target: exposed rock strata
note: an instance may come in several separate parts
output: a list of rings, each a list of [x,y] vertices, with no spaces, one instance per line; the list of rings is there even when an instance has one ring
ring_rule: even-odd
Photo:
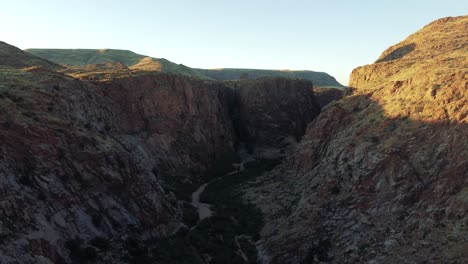
[[[229,92],[228,88],[219,83],[172,75],[143,75],[143,76],[113,79],[109,81],[98,83],[103,93],[119,106],[113,113],[119,117],[121,133],[128,135],[136,135],[142,142],[143,147],[153,158],[155,167],[162,173],[173,175],[180,172],[189,171],[197,175],[210,171],[215,163],[234,152],[234,144],[236,140],[229,111]]]
[[[73,254],[84,254],[87,258],[95,256],[97,248],[92,241],[107,241],[111,248],[107,261],[121,260],[128,250],[122,243],[135,237],[144,239],[166,237],[183,227],[180,202],[170,190],[172,181],[190,183],[211,172],[234,152],[236,143],[242,139],[237,128],[246,126],[242,123],[235,123],[236,111],[242,110],[246,120],[261,120],[261,110],[266,111],[270,119],[256,128],[256,141],[267,142],[267,137],[293,136],[297,139],[301,137],[306,125],[317,113],[318,107],[310,90],[311,82],[276,78],[249,82],[238,90],[239,97],[223,83],[170,75],[136,72],[116,63],[55,71],[55,67],[37,67],[21,68],[35,65],[37,58],[23,54],[29,62],[11,64],[12,59],[4,60],[0,68],[0,253],[0,263],[58,263],[69,262]],[[18,49],[8,46],[9,50],[21,53]],[[268,127],[276,127],[268,133]],[[63,74],[67,73],[81,80]]]
[[[467,66],[468,16],[437,20],[398,44],[388,49],[376,63],[354,69],[349,86],[355,87],[352,94],[326,108],[322,114],[309,125],[305,136],[288,162],[264,176],[258,185],[246,194],[246,198],[258,205],[265,214],[266,222],[259,245],[265,253],[264,260],[269,263],[468,263],[468,214],[468,141],[468,99]]]
[[[243,127],[241,134],[245,141],[258,145],[277,147],[283,147],[290,143],[299,141],[304,134],[307,124],[317,116],[320,112],[320,107],[316,101],[312,89],[312,82],[304,80],[273,77],[267,77],[254,80],[248,80],[232,81],[227,84],[234,89],[237,100],[239,119]]]
[[[345,92],[345,90],[333,88],[322,88],[318,87],[313,89],[316,100],[319,104],[321,108],[323,108],[327,105],[334,101],[336,101],[340,100],[343,96]]]
[[[152,171],[152,163],[136,138],[115,135],[119,128],[119,118],[115,113],[115,103],[100,94],[97,87],[54,73],[38,73],[12,69],[8,70],[2,69],[2,84],[9,89],[2,89],[1,104],[6,110],[2,111],[0,123],[0,231],[1,240],[0,251],[2,263],[20,262],[24,263],[36,261],[41,255],[45,264],[49,260],[55,263],[68,259],[69,252],[64,245],[76,237],[88,241],[97,237],[111,240],[129,232],[132,227],[142,228],[148,236],[165,236],[177,230],[180,225],[180,216],[175,199],[163,191],[159,181]]]

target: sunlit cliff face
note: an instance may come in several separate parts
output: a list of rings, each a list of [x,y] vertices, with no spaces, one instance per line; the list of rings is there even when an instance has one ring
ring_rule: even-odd
[[[363,66],[354,70],[351,76],[350,86],[355,88],[355,95],[367,94],[381,105],[386,115],[391,118],[403,117],[428,122],[468,123],[467,110],[468,90],[466,66],[468,64],[466,40],[468,36],[468,16],[458,18],[448,18],[435,21],[397,45],[391,47],[384,52],[375,64]]]

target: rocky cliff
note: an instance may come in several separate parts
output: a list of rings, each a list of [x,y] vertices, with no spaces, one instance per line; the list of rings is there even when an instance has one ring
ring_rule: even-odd
[[[226,93],[228,89],[219,84],[166,75],[142,74],[132,78],[122,78],[106,82],[81,81],[44,67],[54,65],[5,44],[5,54],[11,49],[29,60],[24,62],[2,59],[0,93],[0,187],[0,233],[1,239],[0,254],[2,263],[40,261],[56,263],[79,257],[94,259],[99,251],[96,241],[106,244],[109,252],[116,250],[115,259],[123,259],[127,251],[117,249],[136,233],[139,238],[164,237],[175,232],[182,226],[180,203],[169,190],[179,181],[194,182],[204,173],[208,173],[215,163],[226,153],[233,152],[233,136]],[[38,60],[41,67],[20,68],[35,65]]]
[[[96,83],[104,94],[120,107],[114,112],[120,119],[119,125],[123,134],[138,136],[147,152],[152,154],[155,165],[161,173],[171,175],[183,173],[187,178],[191,174],[199,176],[210,171],[216,162],[232,155],[234,151],[234,145],[237,139],[233,129],[229,108],[230,100],[230,90],[221,83],[172,75],[154,75],[149,74],[135,77],[109,79],[109,81]]]
[[[230,168],[236,148],[244,138],[240,131],[248,129],[256,137],[250,142],[262,144],[272,138],[292,136],[299,140],[307,123],[320,111],[310,89],[311,82],[278,78],[241,82],[233,88],[224,83],[132,69],[116,62],[83,67],[64,68],[35,57],[4,43],[1,47],[0,76],[0,214],[0,263],[15,263],[122,262],[138,261],[142,251],[148,252],[150,248],[142,245],[143,241],[157,241],[187,227],[183,220],[182,208],[188,206],[184,200],[196,182],[217,172],[221,168]],[[269,122],[259,122],[267,114]]]
[[[307,124],[320,113],[320,107],[316,101],[312,89],[312,82],[299,79],[290,79],[275,77],[266,77],[253,80],[243,80],[228,82],[228,85],[233,88],[236,97],[239,117],[238,118],[240,126],[240,134],[243,141],[262,146],[279,147],[283,147],[291,143],[299,141],[304,134]]]
[[[468,259],[468,214],[468,140],[468,99],[467,66],[468,16],[437,20],[384,52],[376,63],[357,68],[353,71],[350,82],[353,92],[340,101],[330,105],[308,126],[306,134],[294,153],[287,162],[266,175],[244,196],[262,209],[266,222],[259,245],[265,263],[466,263]]]
[[[23,263],[39,261],[58,263],[69,259],[70,249],[65,245],[74,245],[74,252],[87,252],[92,255],[95,249],[86,245],[94,240],[112,241],[129,232],[134,227],[143,229],[146,236],[165,236],[177,230],[181,225],[177,201],[164,191],[157,176],[152,172],[152,162],[136,138],[119,135],[119,117],[115,114],[117,105],[108,98],[101,95],[97,87],[53,72],[2,68],[1,74],[2,80],[1,100],[0,157],[0,231],[1,241],[0,252],[2,263]]]
[[[316,100],[322,108],[334,101],[336,101],[340,100],[343,96],[345,92],[345,90],[333,88],[320,88],[318,87],[313,89],[314,95],[316,99]]]

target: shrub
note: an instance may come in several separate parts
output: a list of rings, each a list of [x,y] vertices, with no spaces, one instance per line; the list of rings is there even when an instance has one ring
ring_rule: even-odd
[[[90,263],[95,262],[98,258],[98,254],[94,248],[92,247],[85,247],[82,239],[78,238],[77,238],[66,241],[65,246],[70,252],[70,257],[74,263]]]
[[[111,247],[110,241],[107,239],[103,237],[95,237],[88,243],[91,245],[95,247],[104,252],[108,251]]]

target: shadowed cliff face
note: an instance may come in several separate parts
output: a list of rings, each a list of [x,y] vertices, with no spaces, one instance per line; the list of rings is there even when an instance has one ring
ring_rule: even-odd
[[[314,95],[321,108],[323,108],[327,105],[334,101],[337,101],[344,97],[343,96],[345,92],[344,90],[332,88],[322,88],[318,87],[313,89]]]
[[[236,140],[233,130],[228,108],[229,100],[229,89],[219,83],[169,75],[144,75],[144,76],[115,79],[97,84],[102,88],[103,93],[119,106],[115,113],[120,119],[119,126],[123,134],[135,135],[140,138],[145,149],[155,161],[155,165],[162,174],[173,175],[181,172],[188,171],[197,176],[209,172],[215,163],[234,151],[234,144]]]
[[[304,134],[305,129],[308,123],[316,117],[320,112],[320,106],[316,101],[312,89],[312,82],[298,79],[274,78],[270,77],[268,78],[261,78],[254,80],[244,80],[228,82],[228,85],[234,89],[234,93],[237,99],[238,112],[242,131],[241,136],[245,142],[249,142],[253,145],[276,147],[281,147],[299,141]]]
[[[417,263],[468,262],[467,220],[468,136],[468,101],[466,74],[464,70],[467,60],[466,40],[467,16],[433,22],[401,43],[384,52],[383,58],[409,43],[415,43],[415,48],[404,55],[355,69],[351,77],[350,85],[356,88],[351,94],[326,108],[308,127],[306,134],[288,161],[263,177],[260,187],[252,188],[245,197],[260,207],[265,215],[266,224],[262,232],[261,247],[267,252],[263,259],[272,263],[312,263],[316,262],[345,263]]]
[[[310,124],[305,136],[288,162],[264,176],[261,186],[248,193],[247,198],[261,208],[266,217],[262,245],[268,252],[271,263],[313,263],[313,259],[334,263],[359,263],[375,259],[380,263],[392,263],[406,260],[415,262],[429,259],[436,263],[448,259],[463,259],[467,257],[464,250],[468,245],[464,235],[468,231],[466,226],[467,194],[466,181],[468,165],[468,148],[466,142],[468,127],[466,123],[456,123],[452,124],[423,122],[406,118],[389,118],[376,101],[366,96],[357,96],[348,97],[333,105]]]
[[[3,262],[8,263],[13,260],[24,262],[35,260],[41,256],[54,262],[67,259],[69,252],[64,245],[76,237],[88,241],[98,237],[109,240],[126,233],[134,226],[144,229],[145,234],[151,236],[166,236],[179,228],[180,224],[176,200],[164,192],[158,179],[151,171],[152,163],[136,138],[115,135],[119,128],[119,120],[115,113],[116,104],[101,95],[96,87],[56,73],[44,72],[30,72],[23,70],[3,68],[1,72],[2,88],[0,99],[0,235],[2,239],[0,253]]]
[[[97,239],[109,242],[111,251],[119,248],[129,234],[144,238],[164,237],[173,233],[182,226],[179,204],[174,194],[165,190],[172,176],[183,182],[197,181],[202,174],[210,171],[217,160],[222,159],[225,153],[234,151],[232,128],[227,105],[226,88],[220,85],[179,77],[164,75],[143,76],[92,85],[54,72],[1,68],[2,88],[0,95],[0,214],[0,235],[2,239],[0,254],[6,263],[16,259],[26,262],[41,256],[54,262],[66,260],[73,254],[85,255],[92,242]],[[125,251],[115,252],[113,258],[121,259]]]

